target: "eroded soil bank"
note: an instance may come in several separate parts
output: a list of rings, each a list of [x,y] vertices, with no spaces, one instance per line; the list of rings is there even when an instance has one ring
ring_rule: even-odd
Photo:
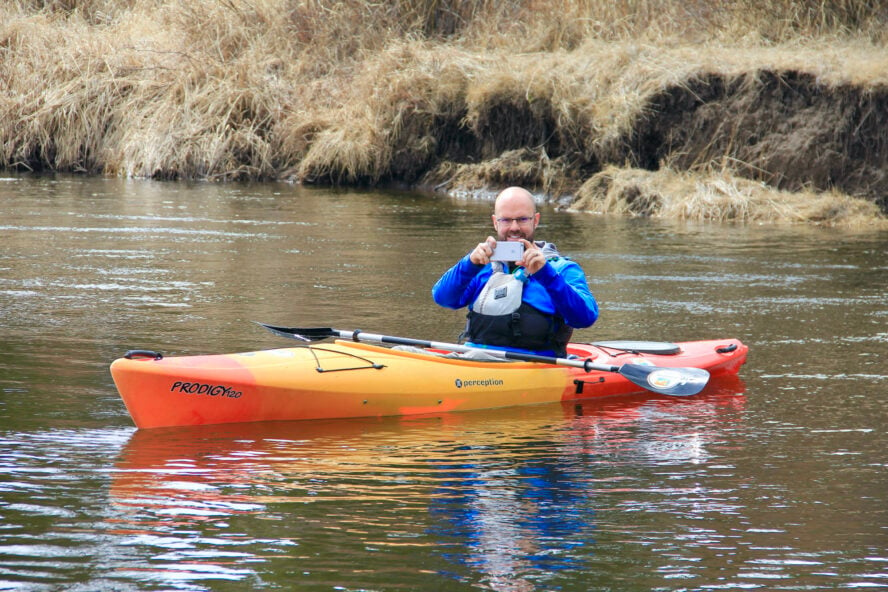
[[[755,186],[736,179],[750,179],[784,192],[814,194],[831,191],[864,198],[888,212],[888,85],[825,84],[810,72],[761,70],[729,75],[716,73],[696,74],[649,96],[622,132],[596,141],[577,143],[559,124],[557,110],[550,104],[527,101],[492,101],[472,128],[459,128],[459,114],[440,125],[445,134],[435,140],[445,148],[434,156],[433,172],[415,171],[450,187],[497,185],[511,182],[555,188],[554,194],[593,191],[607,176],[637,176],[637,171],[668,170],[673,178],[677,172],[696,173],[698,181],[722,176],[729,170],[733,185]],[[627,208],[637,214],[654,214],[658,206],[648,203]],[[591,121],[586,137],[594,136],[594,125]],[[404,170],[401,174],[407,178],[414,171]],[[455,165],[460,172],[448,177]]]

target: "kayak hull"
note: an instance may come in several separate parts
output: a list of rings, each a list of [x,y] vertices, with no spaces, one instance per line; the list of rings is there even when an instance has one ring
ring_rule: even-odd
[[[333,343],[253,352],[199,356],[121,358],[113,362],[110,370],[116,386],[137,428],[148,428],[246,422],[411,415],[472,410],[614,396],[646,391],[616,372],[598,371],[530,362],[498,362],[458,359],[424,352],[399,350],[361,343],[338,341]],[[679,343],[679,353],[667,355],[623,351],[582,344],[570,344],[569,353],[602,365],[619,366],[625,363],[672,367],[693,367],[707,369],[713,377],[736,374],[746,358],[747,347],[736,339]]]

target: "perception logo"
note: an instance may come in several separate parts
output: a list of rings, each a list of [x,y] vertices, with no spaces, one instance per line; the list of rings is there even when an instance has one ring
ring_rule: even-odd
[[[479,387],[502,386],[505,382],[501,379],[497,379],[489,378],[491,379],[475,380],[468,380],[456,379],[455,384],[456,388],[460,388],[477,386]]]

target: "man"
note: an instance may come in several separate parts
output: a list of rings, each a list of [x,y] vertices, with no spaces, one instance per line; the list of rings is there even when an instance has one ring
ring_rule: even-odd
[[[532,194],[520,187],[510,187],[497,195],[492,218],[497,237],[489,236],[443,275],[431,290],[436,304],[455,309],[469,306],[468,320],[464,337],[469,345],[531,352],[542,355],[564,356],[573,329],[591,326],[598,318],[598,306],[588,286],[584,273],[578,264],[560,256],[553,244],[532,240],[540,219]],[[524,247],[523,256],[512,264],[490,260],[499,241],[520,242]]]

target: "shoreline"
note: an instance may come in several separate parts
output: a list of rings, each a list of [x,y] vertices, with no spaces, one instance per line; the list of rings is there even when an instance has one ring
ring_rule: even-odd
[[[371,186],[393,184],[454,194],[523,185],[570,209],[634,216],[837,225],[881,224],[888,213],[888,56],[877,15],[829,13],[830,18],[870,19],[869,29],[840,36],[827,31],[772,41],[760,37],[770,25],[759,12],[749,24],[740,13],[723,14],[708,35],[675,18],[652,32],[650,24],[637,24],[616,37],[566,17],[614,8],[564,1],[565,21],[515,2],[524,19],[513,23],[487,3],[470,3],[456,33],[418,32],[421,20],[375,38],[354,20],[387,17],[379,10],[406,9],[402,4],[339,3],[335,14],[324,7],[278,0],[252,4],[206,0],[186,7],[170,2],[82,0],[74,10],[35,8],[23,1],[0,9],[0,75],[6,98],[0,105],[0,168],[146,178],[213,181],[264,180],[308,184]],[[520,28],[526,38],[510,39],[496,29],[507,24]],[[682,38],[682,27],[697,34],[690,43]],[[623,14],[630,24],[645,14]],[[746,36],[725,34],[733,26]]]

